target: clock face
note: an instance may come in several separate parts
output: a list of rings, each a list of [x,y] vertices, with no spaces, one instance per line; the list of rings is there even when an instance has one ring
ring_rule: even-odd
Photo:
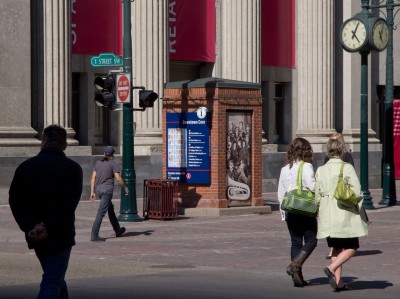
[[[386,21],[382,19],[378,19],[374,24],[372,30],[372,40],[373,44],[378,51],[381,51],[385,49],[388,43],[389,38],[388,29]]]
[[[367,41],[367,31],[365,26],[363,22],[355,18],[353,18],[346,21],[343,25],[341,31],[341,39],[344,49],[351,52],[355,52],[363,48]]]

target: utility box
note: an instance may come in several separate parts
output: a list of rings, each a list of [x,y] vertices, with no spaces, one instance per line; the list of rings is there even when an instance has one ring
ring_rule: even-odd
[[[179,206],[183,208],[224,208],[238,206],[262,206],[262,101],[260,84],[211,77],[190,81],[184,81],[165,83],[163,106],[163,177],[167,179],[174,179],[179,181]]]

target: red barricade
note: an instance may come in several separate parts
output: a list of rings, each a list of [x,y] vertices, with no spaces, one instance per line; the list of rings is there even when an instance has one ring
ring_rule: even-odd
[[[178,212],[178,180],[173,180],[154,179],[150,180],[144,180],[144,185],[143,212],[143,217],[146,219],[176,219]]]
[[[394,167],[395,179],[400,179],[400,99],[394,99],[393,102],[393,140],[394,146],[393,151],[394,149]]]

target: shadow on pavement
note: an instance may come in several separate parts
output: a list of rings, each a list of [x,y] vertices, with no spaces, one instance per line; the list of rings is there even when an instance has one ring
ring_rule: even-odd
[[[372,255],[381,254],[384,252],[380,250],[358,250],[355,255],[355,257],[358,256],[363,256]]]
[[[149,236],[155,231],[153,230],[148,230],[146,231],[139,232],[135,231],[129,232],[129,231],[124,233],[122,236],[118,237],[119,239],[128,237],[132,237],[142,235]],[[112,239],[117,237],[114,237],[116,236],[112,237],[106,238],[108,239]]]
[[[359,290],[378,289],[385,289],[394,285],[393,284],[387,281],[380,281],[376,280],[378,281],[353,281],[348,283],[348,288],[349,286],[350,290]],[[348,278],[344,278],[345,281],[348,281]]]
[[[348,277],[344,276],[343,280],[347,285],[349,289],[348,291],[355,290],[381,289],[385,289],[385,288],[393,286],[393,283],[391,283],[387,281],[358,281],[357,282],[356,277]],[[324,277],[318,277],[320,278],[316,278],[308,280],[309,286],[324,285],[326,285],[329,290],[331,288],[330,287],[328,279]]]

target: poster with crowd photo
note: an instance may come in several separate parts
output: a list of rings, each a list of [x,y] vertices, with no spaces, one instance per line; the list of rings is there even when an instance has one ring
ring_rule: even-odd
[[[251,153],[252,151],[251,133],[252,129],[252,116],[251,112],[237,111],[227,111],[227,134],[226,138],[227,150],[226,160],[227,170],[227,197],[229,206],[247,205],[251,205],[251,191],[252,169]]]

